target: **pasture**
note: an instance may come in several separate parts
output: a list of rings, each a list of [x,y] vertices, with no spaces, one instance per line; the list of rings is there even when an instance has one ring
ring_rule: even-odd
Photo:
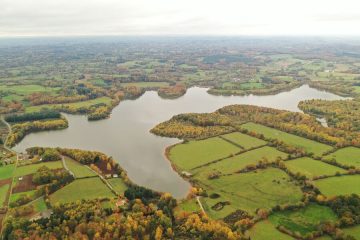
[[[135,86],[141,88],[152,88],[167,87],[169,84],[166,82],[130,82],[128,83],[122,83],[121,86]]]
[[[360,148],[354,147],[346,147],[335,151],[335,152],[325,156],[324,159],[328,160],[332,160],[333,159],[337,162],[344,165],[348,166],[352,166],[358,168],[360,168]]]
[[[293,238],[288,235],[281,232],[277,230],[273,224],[269,221],[268,220],[264,220],[255,224],[247,233],[247,236],[249,236],[251,240],[264,240],[268,239],[285,240],[292,240]]]
[[[12,193],[10,197],[10,202],[14,202],[20,198],[21,196],[26,195],[30,197],[34,197],[34,196],[36,192],[36,190],[32,190],[30,191],[23,192],[17,193]]]
[[[63,168],[62,162],[60,161],[53,161],[51,162],[44,162],[26,165],[17,167],[14,173],[14,177],[18,177],[26,175],[35,173],[38,169],[44,166],[48,167],[50,169],[59,169]]]
[[[269,216],[269,221],[271,222],[276,226],[283,226],[287,229],[293,232],[298,232],[302,235],[316,231],[318,226],[323,222],[327,221],[330,222],[335,222],[337,219],[337,217],[333,211],[328,207],[315,204],[311,204],[303,208],[293,211],[287,211],[277,212]]]
[[[12,165],[8,165],[2,166],[0,168],[0,180],[2,180],[6,179],[11,178],[13,173],[15,169],[15,164],[10,164]]]
[[[50,202],[54,204],[57,203],[64,203],[71,202],[83,199],[87,199],[106,198],[111,198],[115,196],[105,184],[97,177],[89,178],[79,179],[62,188],[51,195],[50,196]]]
[[[123,194],[128,187],[127,186],[121,178],[112,178],[107,180],[113,188],[118,194]]]
[[[77,178],[81,178],[93,176],[96,176],[96,172],[95,174],[92,170],[85,166],[81,164],[70,158],[66,157],[65,156],[65,161],[66,165],[69,169],[75,176]]]
[[[302,157],[304,158],[300,158],[288,161],[285,162],[286,167],[293,173],[295,174],[299,172],[300,173],[305,176],[309,178],[312,178],[316,176],[326,175],[329,176],[334,175],[338,172],[339,173],[344,173],[347,171],[343,169],[323,162],[322,161],[318,161],[308,157]]]
[[[203,140],[195,141],[191,141],[173,146],[170,150],[169,157],[172,162],[181,170],[189,170],[193,168],[210,162],[222,158],[227,157],[240,151],[241,149],[232,144],[227,142],[219,137],[214,137]]]
[[[256,165],[260,160],[264,161],[265,159],[269,161],[274,161],[278,158],[285,159],[288,155],[282,152],[281,152],[274,148],[267,146],[245,152],[241,154],[228,158],[224,159],[220,161],[201,168],[197,169],[191,172],[196,173],[195,177],[201,180],[205,178],[206,179],[209,174],[213,172],[221,172],[222,174],[226,174],[233,173],[240,170],[244,169],[247,165]]]
[[[321,193],[329,197],[334,196],[341,195],[345,195],[356,194],[360,195],[360,175],[349,175],[345,176],[331,177],[314,181],[315,186],[321,191]]]
[[[313,153],[318,156],[319,156],[328,151],[332,149],[332,147],[312,140],[301,137],[291,134],[272,128],[260,124],[252,123],[246,123],[240,126],[240,127],[249,131],[255,132],[259,134],[263,134],[266,138],[273,139],[277,139],[282,141],[290,145],[301,148],[308,152]]]
[[[203,198],[206,205],[207,211],[211,217],[217,218],[221,218],[238,209],[244,210],[250,213],[254,213],[257,208],[264,208],[269,209],[277,205],[298,203],[301,199],[302,193],[299,187],[295,185],[286,173],[276,168],[267,168],[269,169],[259,170],[251,172],[226,176],[211,180],[205,180],[198,183],[205,188],[210,196],[212,193],[216,193],[220,195],[220,197],[214,198]],[[215,210],[211,208],[218,202],[228,202],[230,203],[220,210]]]
[[[1,186],[0,187],[0,207],[3,207],[5,204],[5,202],[7,198],[10,185],[11,184],[5,184]]]
[[[247,149],[257,147],[264,145],[268,144],[267,143],[266,141],[253,137],[249,136],[250,135],[243,134],[239,132],[233,132],[235,133],[231,133],[220,136],[240,146],[245,149]]]

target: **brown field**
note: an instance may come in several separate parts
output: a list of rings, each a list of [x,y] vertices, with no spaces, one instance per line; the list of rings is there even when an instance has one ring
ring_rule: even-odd
[[[36,186],[32,181],[33,174],[28,174],[30,175],[25,175],[21,181],[17,180],[16,184],[13,188],[12,193],[17,193],[29,191],[33,190],[37,187]]]

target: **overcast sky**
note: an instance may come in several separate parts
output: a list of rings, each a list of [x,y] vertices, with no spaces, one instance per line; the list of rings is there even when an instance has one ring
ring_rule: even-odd
[[[224,0],[0,0],[0,36],[22,36],[83,35],[172,35],[176,34],[197,35],[330,35],[360,35],[360,0]]]

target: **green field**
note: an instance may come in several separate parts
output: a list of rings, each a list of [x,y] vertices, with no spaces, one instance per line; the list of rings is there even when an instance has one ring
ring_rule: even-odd
[[[334,175],[338,172],[340,173],[344,173],[347,171],[343,169],[329,164],[306,157],[302,157],[304,158],[299,158],[294,160],[286,161],[285,164],[290,171],[295,174],[298,172],[310,178],[312,178],[316,176],[327,175]]]
[[[176,211],[196,212],[202,211],[200,209],[200,207],[197,202],[196,198],[193,198],[191,199],[184,200],[180,203],[179,203],[176,209]]]
[[[269,220],[276,226],[283,226],[287,229],[293,232],[298,232],[302,235],[312,232],[317,230],[317,226],[321,223],[326,221],[335,222],[337,219],[337,217],[333,211],[329,208],[325,206],[321,206],[316,204],[310,204],[304,208],[294,211],[287,211],[277,212],[269,216]]]
[[[126,189],[128,188],[124,182],[121,178],[110,178],[112,179],[108,179],[108,181],[115,191],[119,194],[123,194]]]
[[[262,160],[266,159],[269,161],[275,161],[278,157],[283,159],[287,157],[287,154],[281,152],[274,148],[267,146],[249,151],[220,161],[198,169],[191,172],[196,173],[195,177],[201,180],[206,179],[209,174],[216,171],[224,174],[233,173],[237,171],[245,168],[246,166],[255,164]]]
[[[277,230],[273,224],[267,220],[262,221],[257,223],[249,230],[247,235],[249,236],[251,240],[292,240],[293,238],[288,235],[281,232]]]
[[[63,168],[62,162],[60,161],[55,161],[51,162],[45,162],[33,164],[26,165],[17,167],[14,173],[14,176],[17,177],[35,173],[37,170],[43,166],[45,166],[49,168],[50,169],[58,169]]]
[[[357,240],[360,240],[360,225],[358,225],[353,227],[342,229],[342,231],[343,231],[345,235],[349,235],[353,237]]]
[[[0,91],[7,91],[11,92],[15,94],[22,95],[28,95],[33,93],[44,92],[55,92],[59,90],[61,88],[52,88],[46,87],[39,85],[15,85],[11,86],[5,85],[0,85]]]
[[[235,143],[235,144],[239,145],[245,149],[247,149],[257,147],[264,145],[268,144],[267,143],[266,141],[252,137],[248,135],[237,132],[233,132],[235,133],[231,133],[223,135],[222,136],[222,137],[230,141]]]
[[[45,202],[43,197],[41,198],[40,198],[32,202],[31,205],[33,205],[36,212],[40,212],[44,211],[48,209]]]
[[[0,187],[0,207],[4,206],[9,189],[10,185],[11,184],[6,184]]]
[[[327,151],[331,150],[332,148],[333,147],[318,142],[301,137],[281,131],[273,128],[267,127],[266,126],[254,123],[247,123],[240,126],[240,127],[249,131],[255,132],[261,134],[262,134],[267,138],[280,140],[286,143],[303,149],[307,151],[308,152],[313,153],[316,155],[321,155]]]
[[[10,197],[10,202],[14,202],[19,199],[22,195],[27,195],[31,197],[33,197],[36,192],[36,190],[31,190],[31,191],[16,193],[12,193]]]
[[[238,209],[244,210],[254,214],[257,208],[264,208],[268,209],[277,205],[298,203],[302,197],[302,193],[299,187],[294,184],[286,173],[278,169],[272,168],[267,168],[269,169],[260,170],[247,173],[235,174],[228,176],[223,176],[217,179],[203,181],[199,184],[206,189],[209,196],[213,193],[219,194],[220,198],[202,198],[202,202],[204,202],[204,207],[209,216],[215,218],[222,218],[234,211]],[[214,210],[210,208],[216,204],[215,203],[229,201],[231,205],[226,205],[222,210]]]
[[[346,195],[352,194],[352,193],[360,195],[360,175],[348,175],[346,176],[332,177],[318,180],[314,181],[315,186],[321,191],[321,193],[327,196]]]
[[[97,177],[92,178],[88,178],[80,179],[76,180],[68,185],[57,191],[50,196],[50,200],[53,204],[56,203],[62,203],[71,202],[83,199],[110,198],[115,196],[105,184]]]
[[[0,169],[0,180],[11,178],[14,170],[15,168],[15,164],[10,164],[12,165],[1,166]]]
[[[142,88],[150,88],[165,87],[169,85],[167,82],[133,82],[129,83],[123,83],[120,85],[125,86],[134,86]]]
[[[218,159],[230,156],[230,155],[240,151],[241,149],[232,144],[227,142],[219,137],[214,137],[203,140],[197,141],[190,141],[186,143],[176,145],[171,148],[169,156],[171,161],[178,167],[182,170],[189,170],[193,168],[210,162]]]
[[[336,152],[335,152],[325,156],[324,158],[327,160],[330,160],[335,159],[338,163],[349,166],[353,166],[357,168],[360,168],[360,148],[354,147],[348,147],[337,150]]]
[[[67,157],[65,157],[65,161],[66,165],[69,169],[75,176],[77,178],[82,178],[92,176],[96,176],[96,172],[95,174],[92,170],[85,166]]]
[[[73,103],[61,104],[48,104],[36,106],[31,106],[26,108],[25,111],[28,112],[37,112],[44,108],[48,108],[49,109],[57,107],[66,106],[70,106],[68,107],[72,108],[89,107],[93,105],[99,104],[103,104],[110,105],[111,103],[111,98],[107,97],[102,97],[98,98],[90,100],[77,102]]]

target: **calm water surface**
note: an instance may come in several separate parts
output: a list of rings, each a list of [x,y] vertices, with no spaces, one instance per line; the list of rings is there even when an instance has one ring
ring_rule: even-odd
[[[215,96],[207,94],[207,89],[195,87],[188,90],[184,96],[174,100],[165,100],[159,97],[155,91],[149,91],[136,100],[127,100],[120,103],[113,111],[110,118],[101,121],[89,122],[85,116],[64,114],[69,122],[69,128],[63,130],[33,133],[25,137],[14,149],[18,151],[24,151],[27,147],[38,146],[75,148],[100,151],[115,158],[128,173],[129,177],[136,183],[157,190],[171,193],[176,197],[184,197],[188,192],[190,185],[172,170],[169,162],[164,158],[164,151],[165,147],[178,142],[178,139],[159,137],[148,132],[155,125],[170,118],[175,114],[193,112],[212,112],[223,106],[231,104],[249,104],[293,111],[300,111],[297,106],[299,101],[309,99],[326,99],[330,100],[341,99],[341,97],[327,92],[316,90],[305,85],[296,89],[270,96]]]

